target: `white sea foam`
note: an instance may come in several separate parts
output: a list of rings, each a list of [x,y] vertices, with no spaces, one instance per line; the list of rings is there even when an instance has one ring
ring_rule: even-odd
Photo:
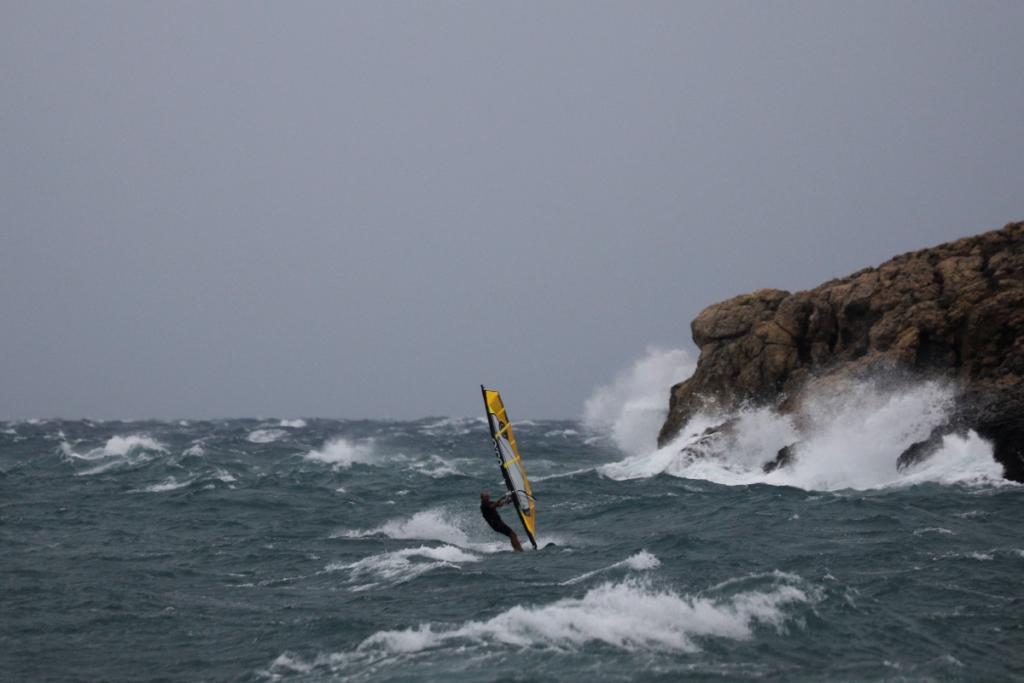
[[[360,591],[376,587],[383,582],[389,585],[394,585],[407,582],[431,570],[442,567],[458,567],[463,563],[478,562],[481,557],[450,545],[437,546],[439,547],[426,546],[397,550],[369,556],[352,563],[331,563],[324,570],[329,572],[345,570],[349,572],[349,583],[354,584],[349,590]]]
[[[776,572],[758,587],[720,597],[707,597],[708,591],[692,596],[654,587],[646,580],[633,578],[617,583],[604,583],[577,597],[534,606],[515,606],[488,620],[453,623],[423,623],[412,629],[379,631],[367,638],[354,650],[321,654],[307,660],[291,652],[282,653],[265,672],[272,678],[317,670],[333,676],[370,673],[438,648],[462,658],[475,656],[473,651],[492,654],[504,647],[514,650],[540,649],[573,652],[594,643],[628,652],[693,653],[709,640],[748,640],[759,626],[784,632],[791,623],[799,627],[803,623],[798,612],[802,605],[812,605],[821,599],[822,591],[793,576]]]
[[[470,525],[468,519],[443,508],[434,508],[417,512],[411,516],[393,519],[378,527],[367,530],[345,530],[335,533],[334,537],[357,538],[381,536],[402,540],[413,540],[436,541],[480,552],[491,553],[509,549],[509,544],[504,538],[499,542],[481,542],[475,540],[464,530],[468,527],[480,531],[481,524]]]
[[[237,478],[229,472],[223,469],[217,468],[215,472],[215,478],[219,481],[226,483],[233,483],[237,481]]]
[[[290,420],[286,419],[282,419],[279,423],[280,427],[300,429],[306,427],[307,423],[302,419],[294,419]]]
[[[332,464],[337,467],[347,468],[356,463],[369,463],[374,460],[373,441],[367,441],[360,443],[355,443],[341,437],[337,437],[328,441],[318,450],[310,451],[304,455],[305,459]]]
[[[695,364],[690,354],[684,350],[652,347],[647,350],[646,355],[616,377],[610,385],[598,387],[585,403],[583,421],[589,429],[609,433],[618,447],[627,453],[650,452],[655,450],[657,434],[667,414],[669,391],[672,385],[692,374]]]
[[[764,591],[743,592],[721,599],[681,595],[672,591],[655,589],[642,580],[629,579],[616,583],[606,583],[589,590],[582,598],[569,598],[536,607],[516,606],[487,621],[470,621],[457,626],[423,624],[413,629],[377,632],[362,642],[357,651],[388,656],[420,652],[450,642],[486,645],[502,644],[518,648],[544,647],[576,650],[589,643],[599,643],[626,651],[694,652],[700,649],[698,641],[706,638],[749,639],[757,623],[783,630],[787,617],[787,607],[816,600],[814,593],[796,585],[780,584]]]
[[[298,657],[290,653],[284,653],[277,657],[269,668],[270,672],[283,672],[308,673],[313,669],[314,664],[304,662]]]
[[[253,443],[269,443],[274,442],[287,435],[286,431],[282,429],[258,429],[248,433],[247,440]]]
[[[640,571],[654,569],[661,565],[660,560],[652,554],[646,551],[640,551],[626,559],[603,568],[596,570],[590,571],[561,583],[560,585],[571,585],[579,583],[599,574],[618,569],[625,568]]]
[[[141,489],[146,492],[152,492],[159,493],[171,491],[186,487],[195,481],[190,479],[179,482],[173,477],[169,477],[162,482]]]
[[[60,448],[63,455],[70,461],[92,461],[98,463],[92,467],[76,472],[77,476],[87,476],[102,473],[126,464],[133,464],[149,460],[154,453],[167,453],[167,446],[146,434],[133,434],[112,437],[101,447],[91,449],[82,453],[75,451],[72,445],[66,441],[62,441]]]
[[[137,449],[163,452],[167,452],[167,447],[162,443],[144,434],[136,434],[122,437],[118,436],[111,437],[102,449],[104,455],[109,456],[124,456]]]
[[[767,408],[743,408],[731,414],[695,414],[673,442],[658,450],[650,444],[662,423],[653,410],[634,409],[630,406],[649,404],[631,398],[656,371],[671,372],[657,386],[666,386],[687,376],[657,354],[650,354],[617,379],[613,389],[605,387],[587,402],[587,425],[602,425],[628,457],[600,468],[602,474],[616,480],[646,478],[662,474],[705,480],[731,485],[762,483],[793,486],[811,490],[868,489],[934,482],[943,484],[1004,485],[1001,466],[994,460],[991,445],[972,432],[944,437],[938,453],[899,472],[896,459],[911,444],[926,439],[934,429],[946,423],[956,405],[953,386],[933,380],[897,387],[869,381],[847,383],[842,390],[806,396],[798,415],[783,415]],[[792,445],[793,462],[766,474],[762,465],[774,459],[779,449]],[[733,419],[729,432],[708,436],[704,431]],[[645,433],[650,437],[646,442],[637,435]],[[667,406],[667,390],[660,401]]]
[[[110,460],[101,464],[76,472],[74,476],[91,476],[115,469],[125,464],[125,460]]]
[[[413,463],[410,467],[414,470],[433,478],[440,478],[448,476],[460,475],[464,474],[452,464],[435,454],[431,454],[426,461]]]
[[[205,449],[201,443],[195,443],[183,452],[183,455],[194,456],[201,457],[205,455]]]
[[[456,524],[452,522],[449,514],[444,509],[431,509],[418,512],[410,517],[394,519],[379,527],[364,531],[345,531],[340,535],[347,537],[363,537],[381,535],[396,539],[434,540],[465,547],[468,543],[469,539],[465,532]]]

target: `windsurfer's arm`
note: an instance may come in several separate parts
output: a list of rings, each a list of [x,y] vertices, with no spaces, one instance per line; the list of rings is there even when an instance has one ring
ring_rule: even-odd
[[[500,507],[512,501],[512,493],[508,493],[497,501],[495,507]]]

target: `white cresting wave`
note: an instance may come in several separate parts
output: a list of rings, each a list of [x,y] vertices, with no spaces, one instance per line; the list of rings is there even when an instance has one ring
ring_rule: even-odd
[[[871,381],[849,382],[840,393],[806,396],[799,415],[784,415],[768,408],[744,408],[730,414],[700,414],[693,417],[674,441],[660,449],[651,444],[667,413],[667,386],[688,376],[674,371],[670,352],[650,351],[647,357],[587,402],[587,425],[601,424],[628,458],[598,468],[604,476],[616,480],[647,478],[663,474],[730,485],[765,484],[793,486],[809,490],[872,489],[926,483],[984,485],[1004,485],[1001,466],[994,459],[991,445],[974,433],[945,436],[938,453],[898,472],[897,458],[909,446],[928,437],[933,429],[946,423],[956,405],[954,387],[939,381],[923,381],[895,388]],[[763,465],[773,460],[780,448],[794,444],[794,462],[766,474]],[[731,436],[706,438],[703,430],[734,419]],[[651,384],[646,400],[639,390],[658,369],[675,373]],[[659,414],[634,408],[649,402],[662,405]],[[646,443],[636,435],[647,432]],[[592,413],[604,416],[601,421],[593,419]]]
[[[212,488],[212,482],[217,481],[229,485],[228,488],[235,488],[230,485],[237,481],[236,477],[223,469],[217,468],[203,476],[196,476],[179,481],[176,477],[171,476],[158,483],[147,486],[141,489],[131,489],[128,493],[164,493],[189,487],[198,482],[207,482],[206,488]]]
[[[356,463],[363,463],[367,464],[373,462],[374,456],[373,441],[359,443],[341,437],[337,437],[327,441],[320,449],[307,452],[303,457],[308,460],[326,463],[342,468],[346,468]]]
[[[433,478],[440,478],[450,476],[460,476],[464,474],[454,465],[435,454],[429,454],[425,461],[415,462],[410,465],[410,468],[420,473]]]
[[[691,355],[684,350],[649,347],[645,356],[635,362],[626,370],[618,374],[611,384],[598,387],[584,404],[583,423],[589,430],[610,435],[616,445],[627,453],[648,452],[656,449],[656,438],[667,413],[667,402],[671,386],[694,372],[695,363]]]
[[[259,444],[270,443],[277,441],[288,434],[284,429],[257,429],[250,432],[247,437],[248,441]]]
[[[474,512],[455,511],[440,507],[419,511],[410,516],[392,519],[377,527],[369,529],[343,529],[332,534],[332,538],[369,538],[382,536],[398,540],[436,541],[477,553],[491,553],[511,551],[510,543],[505,537],[491,531]],[[561,547],[568,547],[579,544],[576,539],[564,535],[544,533],[538,540],[540,546],[551,543]],[[526,540],[525,531],[515,526],[517,532],[527,551],[533,552]],[[518,524],[509,519],[508,524]]]
[[[500,542],[482,542],[471,539],[465,528],[477,529],[481,525],[469,526],[469,520],[443,508],[434,508],[417,512],[411,516],[393,519],[378,527],[367,530],[343,530],[333,536],[343,538],[360,538],[382,536],[399,540],[412,540],[435,541],[479,552],[496,552],[507,549],[509,545],[504,539]]]
[[[352,563],[331,563],[324,570],[328,572],[345,571],[349,573],[349,590],[356,592],[371,589],[383,585],[388,586],[404,583],[432,570],[444,567],[459,568],[465,563],[479,562],[480,556],[451,545],[441,546],[421,546],[417,548],[408,548],[369,556]]]
[[[102,446],[81,453],[74,450],[73,446],[66,441],[61,441],[60,450],[64,457],[71,462],[82,461],[91,461],[97,464],[77,472],[76,476],[89,476],[127,465],[149,461],[156,454],[167,453],[166,445],[146,434],[133,434],[124,436],[113,436]]]
[[[576,584],[603,573],[619,569],[626,569],[640,571],[655,569],[661,565],[660,560],[654,555],[646,551],[640,551],[626,559],[603,568],[585,573],[581,575],[560,583],[560,585],[572,585]]]
[[[487,620],[453,624],[425,623],[409,629],[380,631],[368,637],[353,651],[318,656],[312,661],[305,661],[292,653],[283,653],[270,665],[270,672],[278,674],[324,668],[342,671],[402,658],[442,647],[462,654],[474,646],[492,651],[498,646],[519,649],[539,648],[567,652],[576,651],[595,643],[627,652],[691,653],[701,650],[701,642],[709,639],[749,640],[759,626],[783,632],[790,623],[799,624],[794,611],[802,605],[813,604],[821,599],[820,591],[795,577],[780,574],[772,585],[720,597],[681,594],[668,589],[659,589],[643,578],[628,578],[619,582],[607,582],[589,590],[581,597],[563,598],[547,604],[513,607]]]
[[[400,466],[434,479],[452,476],[465,476],[453,461],[447,460],[435,453],[423,453],[413,457],[402,453],[386,453],[379,452],[373,439],[355,441],[340,436],[327,440],[320,449],[309,451],[303,457],[307,460],[329,464],[338,469],[348,468],[355,464],[359,464],[392,467]]]

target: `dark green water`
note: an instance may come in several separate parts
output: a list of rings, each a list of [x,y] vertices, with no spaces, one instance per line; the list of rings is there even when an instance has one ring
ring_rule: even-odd
[[[540,550],[516,554],[479,519],[479,489],[500,490],[500,481],[483,420],[427,420],[412,422],[311,421],[284,426],[272,421],[0,424],[0,679],[12,681],[135,680],[680,680],[1020,680],[1024,675],[1024,491],[1015,485],[946,483],[948,476],[919,477],[917,485],[823,491],[760,483],[727,486],[657,466],[620,477],[623,453],[570,422],[518,423],[517,432],[537,494]]]

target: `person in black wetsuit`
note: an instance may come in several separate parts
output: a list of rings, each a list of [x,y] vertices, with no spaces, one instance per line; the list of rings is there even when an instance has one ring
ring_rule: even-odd
[[[493,530],[506,536],[510,539],[513,549],[517,552],[522,552],[522,547],[516,534],[502,519],[496,509],[511,501],[511,493],[496,501],[492,501],[489,492],[483,491],[480,495],[481,502],[480,507],[483,518]]]

